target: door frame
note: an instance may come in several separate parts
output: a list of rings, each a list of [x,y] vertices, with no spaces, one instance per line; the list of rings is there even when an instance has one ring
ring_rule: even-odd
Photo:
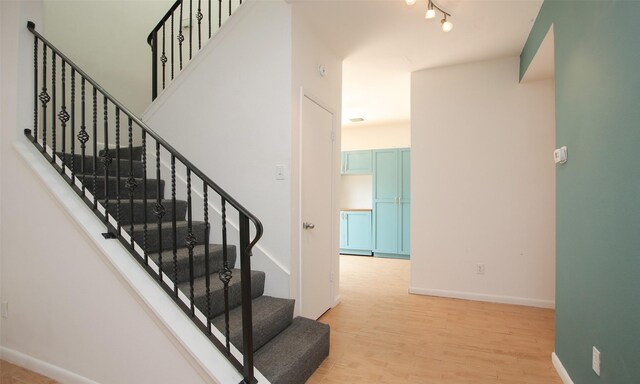
[[[332,151],[331,156],[332,160],[331,169],[331,212],[333,212],[330,231],[331,235],[331,247],[330,262],[331,276],[330,280],[331,308],[333,308],[340,302],[341,298],[339,294],[339,232],[339,215],[337,197],[339,169],[339,155],[337,163],[336,154],[341,154],[339,146],[340,142],[338,135],[339,131],[337,128],[339,123],[337,114],[321,99],[301,86],[300,88],[298,104],[299,112],[298,116],[299,120],[298,125],[299,129],[298,142],[298,168],[301,176],[303,169],[303,108],[304,98],[306,98],[328,112],[332,115]],[[299,314],[303,303],[302,290],[303,268],[303,234],[302,230],[303,220],[303,214],[302,177],[298,177],[298,215],[295,225],[297,225],[298,241],[297,247],[298,253],[298,267],[297,290],[296,295],[299,302],[296,312]]]

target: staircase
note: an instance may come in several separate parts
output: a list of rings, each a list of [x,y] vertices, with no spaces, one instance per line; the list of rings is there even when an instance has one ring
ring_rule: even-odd
[[[265,272],[250,270],[251,250],[262,234],[262,226],[256,218],[123,106],[36,31],[33,22],[27,27],[34,35],[34,128],[24,133],[75,191],[105,224],[105,237],[119,240],[214,344],[244,376],[243,384],[255,382],[253,370],[254,366],[273,384],[303,384],[329,354],[329,327],[316,321],[294,316],[294,300],[264,296]],[[235,356],[234,349],[241,353],[241,363]]]

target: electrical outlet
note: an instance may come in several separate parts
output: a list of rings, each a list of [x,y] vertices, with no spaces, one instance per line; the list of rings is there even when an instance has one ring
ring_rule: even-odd
[[[593,345],[592,356],[592,368],[595,373],[599,376],[600,376],[601,355],[600,351],[594,346]]]
[[[8,303],[7,301],[3,301],[0,305],[0,309],[1,317],[4,318],[8,318],[9,315],[8,310]]]
[[[478,263],[476,266],[476,273],[480,275],[484,275],[485,273],[485,264],[481,263]]]

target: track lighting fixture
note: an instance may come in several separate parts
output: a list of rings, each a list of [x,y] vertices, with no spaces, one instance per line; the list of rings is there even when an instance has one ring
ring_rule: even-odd
[[[425,16],[426,19],[434,19],[436,16],[436,10],[441,12],[443,14],[443,18],[441,20],[442,30],[445,32],[450,32],[453,28],[453,24],[448,19],[448,17],[451,17],[451,14],[445,11],[436,4],[435,4],[433,0],[427,0],[427,10]],[[414,5],[417,0],[405,0],[407,5]]]

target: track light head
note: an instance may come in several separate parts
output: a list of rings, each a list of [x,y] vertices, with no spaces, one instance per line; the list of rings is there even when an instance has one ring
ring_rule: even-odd
[[[445,32],[449,32],[453,29],[453,25],[449,20],[448,22],[447,17],[445,14],[445,17],[441,20],[442,26],[442,30]]]

